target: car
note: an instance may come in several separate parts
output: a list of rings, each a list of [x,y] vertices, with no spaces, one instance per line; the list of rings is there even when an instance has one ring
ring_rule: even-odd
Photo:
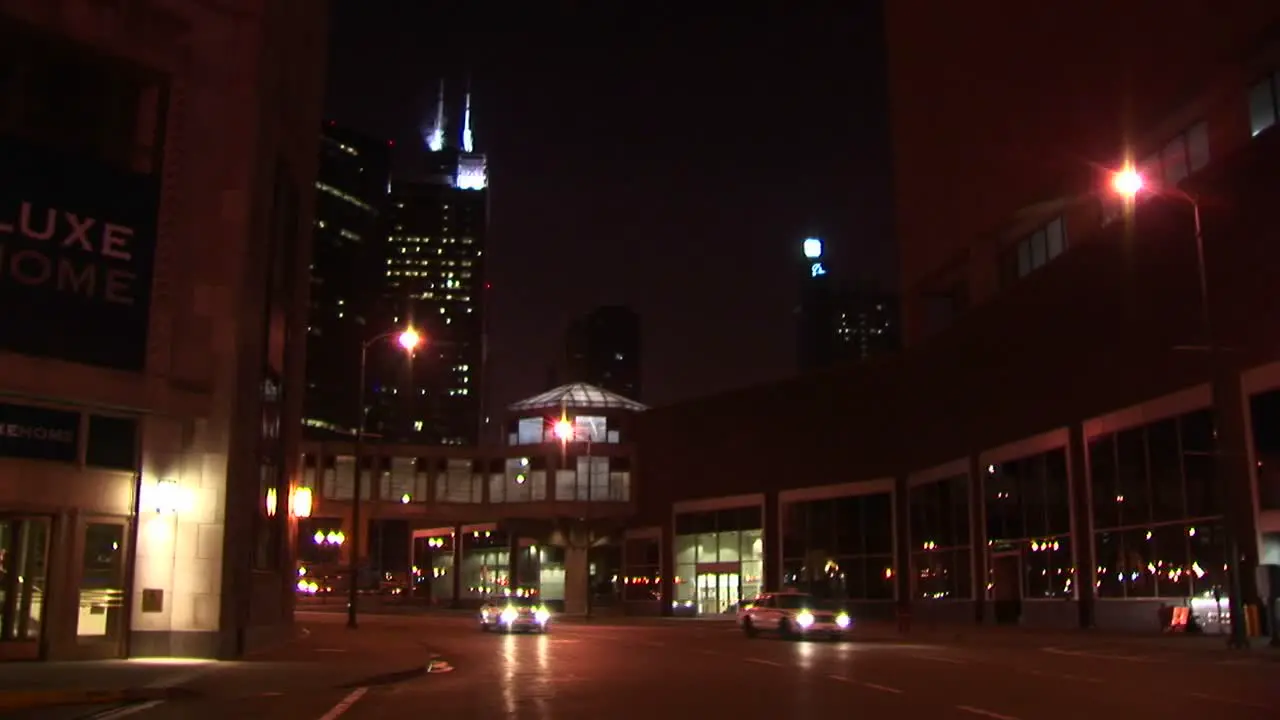
[[[537,598],[525,596],[509,596],[511,597],[493,598],[486,601],[480,610],[480,626],[482,631],[487,632],[495,630],[506,632],[526,631],[544,633],[549,632],[551,613]]]
[[[763,594],[741,607],[738,613],[738,623],[746,637],[753,638],[764,632],[774,632],[788,639],[823,637],[834,639],[844,638],[854,625],[851,616],[844,610],[823,609],[821,602],[809,594],[801,592],[787,591]]]

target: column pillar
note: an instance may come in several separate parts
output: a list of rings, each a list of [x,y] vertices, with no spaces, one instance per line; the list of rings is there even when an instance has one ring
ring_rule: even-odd
[[[777,492],[770,491],[764,494],[763,521],[763,547],[764,551],[762,584],[765,592],[776,592],[781,590],[783,570],[782,554],[783,548],[781,510]]]
[[[508,587],[509,591],[514,592],[521,586],[520,571],[520,556],[521,550],[519,533],[514,530],[508,530],[508,570],[509,578]]]
[[[973,578],[972,582],[975,620],[976,624],[984,624],[987,602],[987,588],[989,576],[989,555],[987,551],[987,537],[985,521],[985,508],[984,493],[987,474],[977,455],[971,455],[968,464],[970,511],[970,531]]]
[[[1259,544],[1253,495],[1253,484],[1256,470],[1251,459],[1250,444],[1252,421],[1250,405],[1244,391],[1240,373],[1220,357],[1213,376],[1212,394],[1217,446],[1215,474],[1221,493],[1222,507],[1227,524],[1228,553],[1233,553],[1235,561],[1227,570],[1238,574],[1239,598],[1229,598],[1232,616],[1243,618],[1244,605],[1258,602],[1257,568],[1259,559]]]
[[[1068,445],[1067,468],[1070,493],[1070,525],[1073,562],[1075,566],[1074,583],[1078,606],[1079,624],[1081,628],[1093,628],[1096,624],[1096,562],[1094,558],[1092,510],[1090,499],[1090,475],[1088,465],[1088,448],[1083,425],[1074,422],[1068,429]]]
[[[588,539],[584,530],[577,528],[568,529],[565,550],[565,614],[580,615],[586,614],[589,590],[589,582]]]
[[[900,475],[894,478],[893,507],[893,523],[894,563],[896,604],[899,612],[910,613],[913,597],[913,576],[911,567],[912,541],[910,530],[910,494],[906,475]]]
[[[662,525],[660,544],[660,614],[664,616],[672,616],[675,599],[675,585],[674,580],[676,564],[675,550],[674,518],[672,513],[668,513]]]
[[[463,568],[464,558],[463,548],[464,538],[462,525],[456,525],[453,530],[452,553],[453,557],[452,570],[452,597],[449,606],[454,609],[460,609],[462,605]]]

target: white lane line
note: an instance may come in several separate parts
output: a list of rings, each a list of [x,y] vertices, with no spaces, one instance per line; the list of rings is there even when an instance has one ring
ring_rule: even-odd
[[[974,714],[998,720],[1018,720],[1012,716],[1005,715],[982,709],[964,705],[956,705],[957,709]]]
[[[344,714],[369,691],[367,687],[361,687],[356,689],[349,694],[322,716],[318,720],[335,720]]]
[[[868,688],[884,692],[896,694],[901,694],[904,692],[899,689],[873,683],[869,683],[863,682],[862,685]]]
[[[1189,695],[1196,698],[1218,703],[1230,704],[1238,706],[1254,708],[1254,709],[1271,710],[1276,708],[1273,707],[1241,700],[1225,697],[1196,692],[1189,693]]]
[[[1052,673],[1036,670],[1025,670],[1024,673],[1033,676],[1067,680],[1091,683],[1099,683],[1104,682],[1100,679],[1091,677],[1068,674]]]
[[[757,658],[745,658],[746,661],[750,662],[778,667],[782,667],[781,663],[769,660]]]
[[[124,717],[148,710],[163,704],[163,701],[158,700],[154,700],[143,703],[105,711],[101,713],[91,716],[93,720],[110,720]]]
[[[841,675],[831,674],[827,676],[831,679],[843,682],[852,682],[846,677]]]
[[[1043,652],[1060,655],[1087,658],[1092,658],[1133,662],[1153,663],[1166,662],[1156,657],[1149,656],[1105,654],[1082,651],[1076,651],[1053,647],[1040,648]]]
[[[925,660],[948,663],[951,664],[962,664],[966,661],[936,656],[912,654],[908,657]]]

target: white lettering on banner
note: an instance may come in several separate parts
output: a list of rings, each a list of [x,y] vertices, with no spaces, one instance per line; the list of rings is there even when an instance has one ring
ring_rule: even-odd
[[[71,444],[75,442],[74,432],[70,430],[40,426],[32,426],[16,424],[0,424],[0,437],[35,440],[66,444]]]
[[[30,201],[20,203],[15,219],[12,214],[0,214],[0,234],[28,238],[49,246],[42,249],[10,249],[0,242],[0,282],[10,282],[31,287],[51,287],[58,291],[115,304],[132,305],[135,301],[134,284],[136,274],[108,266],[132,262],[133,256],[130,245],[134,238],[133,228],[56,208],[36,209]],[[80,261],[61,254],[58,250],[70,250],[90,256]],[[107,262],[95,262],[96,258]]]

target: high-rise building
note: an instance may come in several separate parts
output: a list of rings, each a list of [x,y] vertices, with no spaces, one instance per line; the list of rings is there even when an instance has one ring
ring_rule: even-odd
[[[642,336],[639,316],[632,309],[622,306],[601,306],[574,320],[567,329],[565,337],[564,377],[560,379],[561,383],[586,383],[635,400],[641,397],[641,380]]]
[[[371,361],[371,424],[384,438],[424,443],[469,444],[478,441],[483,421],[486,320],[484,257],[488,210],[486,156],[475,151],[472,127],[471,94],[468,86],[441,83],[434,121],[424,131],[424,146],[412,160],[412,170],[392,181],[385,277],[385,307],[392,324],[411,324],[425,335],[425,344],[407,363],[402,351],[393,347],[380,348],[376,362]]]
[[[312,237],[311,286],[307,348],[307,389],[303,422],[309,435],[322,437],[333,432],[349,434],[358,424],[358,384],[361,344],[374,335],[387,331],[389,320],[380,313],[384,281],[386,217],[390,172],[390,143],[369,137],[329,122],[322,129]]]
[[[804,372],[846,363],[862,361],[898,350],[898,305],[895,297],[887,293],[867,291],[859,288],[842,285],[837,277],[827,270],[825,246],[821,239],[812,236],[802,242],[802,264],[799,270],[800,302],[797,312],[797,358],[799,369]]]

